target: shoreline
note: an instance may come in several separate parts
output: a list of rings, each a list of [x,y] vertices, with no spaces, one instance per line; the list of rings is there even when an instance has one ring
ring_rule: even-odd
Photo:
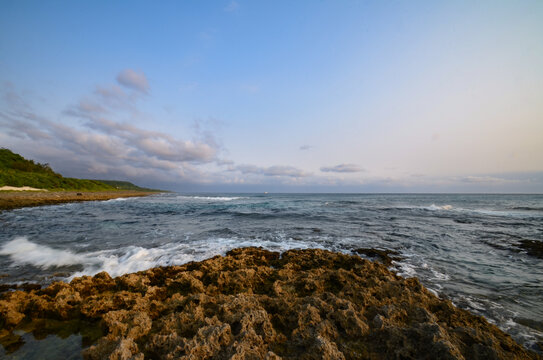
[[[81,350],[85,359],[122,358],[259,358],[274,359],[289,358],[312,359],[324,358],[345,359],[370,358],[449,358],[542,359],[541,355],[525,349],[504,332],[481,317],[455,307],[447,300],[440,299],[427,290],[416,278],[403,278],[388,270],[385,265],[356,256],[315,249],[274,252],[252,247],[231,250],[226,255],[178,266],[160,267],[112,278],[105,272],[73,279],[70,283],[56,282],[43,289],[7,292],[0,295],[0,337],[5,349],[17,350],[21,343],[14,329],[40,334],[66,334],[67,328],[82,335],[85,348]],[[53,327],[44,324],[55,322]]]
[[[19,208],[58,204],[75,202],[107,200],[119,198],[138,197],[153,195],[161,192],[136,191],[132,190],[115,190],[113,191],[27,191],[0,191],[0,211],[10,210]]]

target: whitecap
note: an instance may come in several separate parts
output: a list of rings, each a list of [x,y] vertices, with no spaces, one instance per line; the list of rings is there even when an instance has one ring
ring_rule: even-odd
[[[129,200],[131,198],[113,198],[115,199],[110,199],[105,201],[106,203],[111,202],[117,202]]]
[[[416,275],[417,273],[414,266],[406,263],[394,262],[393,263],[395,266],[395,270],[397,271],[397,275],[404,277],[412,277]]]
[[[71,280],[76,276],[93,275],[106,270],[113,277],[129,273],[141,271],[160,266],[182,265],[191,261],[200,261],[218,255],[224,255],[230,250],[240,247],[258,246],[269,250],[282,252],[293,249],[324,248],[322,244],[316,241],[299,241],[288,237],[278,238],[273,240],[228,238],[211,238],[192,242],[174,243],[169,243],[158,247],[148,248],[137,246],[130,246],[119,249],[113,249],[79,253],[75,253],[68,249],[58,249],[29,241],[26,237],[16,237],[15,239],[4,244],[0,249],[0,254],[9,256],[14,266],[28,264],[45,269],[54,267],[80,265],[83,270],[73,273],[67,280]]]
[[[434,277],[432,278],[434,279],[442,281],[446,281],[450,279],[450,276],[446,274],[440,272],[433,269],[431,269],[431,271]]]
[[[48,246],[37,244],[30,241],[25,237],[17,237],[6,243],[0,248],[0,255],[6,255],[10,257],[14,265],[24,264],[28,264],[43,268],[74,265],[87,263],[90,260],[84,256],[79,255],[67,250],[60,250],[52,248]]]
[[[211,196],[183,196],[181,195],[176,197],[177,199],[186,200],[193,200],[214,201],[230,201],[235,200],[244,199],[244,197],[231,197]]]
[[[424,207],[424,209],[433,211],[442,210],[452,210],[453,208],[453,206],[449,205],[444,205],[440,206],[433,204],[427,207]]]

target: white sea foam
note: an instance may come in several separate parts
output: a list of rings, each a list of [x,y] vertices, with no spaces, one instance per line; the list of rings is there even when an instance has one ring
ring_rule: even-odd
[[[482,303],[478,300],[470,296],[466,296],[463,296],[463,300],[467,303],[470,308],[477,310],[482,311],[486,310],[486,308],[483,303]]]
[[[478,214],[493,216],[505,217],[524,218],[535,218],[533,217],[539,218],[543,215],[522,211],[512,211],[498,210],[480,209],[466,210],[466,211]]]
[[[30,264],[38,267],[45,268],[56,266],[62,266],[82,264],[88,261],[86,257],[78,255],[66,250],[60,250],[31,242],[25,237],[17,237],[6,243],[0,248],[0,255],[6,255],[10,257],[14,264]]]
[[[444,205],[440,206],[433,204],[427,207],[424,207],[424,209],[433,211],[440,210],[452,210],[453,208],[453,206],[449,205]]]
[[[230,201],[234,200],[245,199],[242,197],[230,197],[210,196],[183,196],[181,195],[176,197],[178,199],[193,200],[214,201]]]
[[[414,266],[413,265],[402,262],[396,262],[394,261],[393,263],[395,266],[397,273],[397,275],[404,277],[411,277],[415,276],[417,272],[416,271]]]
[[[3,245],[0,250],[0,254],[9,256],[14,265],[28,264],[42,268],[47,268],[74,265],[79,265],[84,269],[71,275],[67,280],[84,275],[93,275],[104,270],[113,276],[140,271],[159,266],[181,265],[191,261],[200,261],[218,255],[223,255],[228,251],[237,247],[260,246],[267,249],[281,252],[292,249],[323,248],[321,244],[315,242],[299,241],[289,238],[285,238],[278,242],[257,239],[251,240],[246,240],[234,238],[216,238],[193,242],[183,243],[171,243],[155,248],[147,248],[136,246],[131,246],[121,249],[109,250],[81,253],[75,253],[69,250],[56,249],[45,245],[41,245],[30,241],[25,237],[16,237],[15,239]]]
[[[283,242],[264,241],[259,239],[249,240],[243,240],[235,238],[215,238],[202,241],[185,243],[171,243],[155,248],[147,248],[132,246],[124,250],[122,255],[110,250],[97,252],[88,255],[99,259],[99,264],[91,264],[85,267],[83,271],[73,274],[70,278],[83,275],[93,275],[104,270],[112,276],[118,276],[123,274],[146,270],[154,267],[163,266],[181,265],[193,261],[201,261],[217,255],[225,255],[227,251],[240,247],[259,246],[267,249],[281,252],[292,249],[301,249],[323,247],[318,244],[287,239]]]
[[[433,269],[431,269],[432,274],[434,275],[433,279],[439,280],[442,281],[446,281],[450,279],[450,276],[446,274],[439,272]]]
[[[110,199],[105,201],[106,203],[109,202],[113,202],[126,201],[130,199],[131,198],[113,198],[115,199]]]
[[[427,287],[425,288],[437,297],[439,297],[439,295],[438,291],[429,287]]]
[[[441,205],[432,204],[432,205],[424,207],[422,209],[433,211],[452,211],[462,213],[479,214],[493,216],[507,217],[530,218],[537,217],[541,217],[541,215],[537,213],[525,211],[516,210],[512,211],[508,210],[482,209],[470,209],[455,207],[451,205]],[[407,207],[410,208],[418,208],[416,207]],[[420,209],[421,207],[417,207]]]

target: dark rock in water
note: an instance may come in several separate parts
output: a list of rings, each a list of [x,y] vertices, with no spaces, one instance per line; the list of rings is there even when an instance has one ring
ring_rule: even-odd
[[[32,283],[24,283],[22,284],[0,284],[0,293],[11,290],[21,290],[26,291],[37,290],[41,289],[42,286],[38,284]]]
[[[402,259],[399,255],[399,252],[392,250],[382,250],[371,248],[360,248],[353,250],[353,252],[364,255],[372,259],[378,260],[387,266],[390,266],[392,263],[392,261],[398,261]]]
[[[84,194],[80,193],[77,193],[76,196],[81,196]]]
[[[76,278],[69,284],[57,282],[41,290],[7,292],[0,296],[0,338],[6,337],[23,322],[53,319],[67,323],[84,320],[93,323],[101,322],[103,333],[83,355],[87,359],[399,359],[542,359],[539,355],[529,351],[513,341],[511,337],[481,317],[455,307],[448,301],[439,299],[423,287],[416,278],[405,279],[396,275],[381,264],[354,256],[319,250],[292,250],[281,254],[256,248],[243,248],[200,262],[177,266],[156,268],[112,279],[107,273]]]
[[[526,251],[529,255],[537,257],[543,259],[543,242],[535,240],[520,240],[519,244],[517,246],[522,249]]]
[[[472,220],[465,218],[461,219],[454,219],[454,222],[462,224],[472,224],[473,222]]]
[[[25,290],[23,291],[37,290],[41,289],[42,286],[40,284],[30,283],[24,283],[17,286],[17,290]]]

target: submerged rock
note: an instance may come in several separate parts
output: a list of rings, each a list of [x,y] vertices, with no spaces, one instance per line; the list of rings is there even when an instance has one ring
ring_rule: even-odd
[[[521,249],[527,252],[527,254],[536,257],[543,259],[543,242],[541,241],[534,240],[530,240],[522,239],[517,246]]]
[[[496,327],[481,317],[455,307],[448,301],[439,299],[423,287],[416,278],[405,279],[397,276],[383,265],[354,256],[319,250],[292,250],[281,254],[256,248],[243,248],[200,262],[178,266],[157,268],[112,279],[106,272],[74,279],[70,284],[55,283],[45,289],[4,293],[0,299],[0,335],[6,336],[21,323],[28,320],[55,319],[68,322],[75,319],[101,323],[102,336],[82,354],[87,359],[392,359],[542,359],[539,355],[525,349]]]
[[[388,267],[391,266],[393,261],[399,261],[402,259],[399,255],[399,252],[392,250],[383,250],[372,248],[359,248],[352,251],[354,252],[366,256],[373,260],[378,260],[384,264]]]

